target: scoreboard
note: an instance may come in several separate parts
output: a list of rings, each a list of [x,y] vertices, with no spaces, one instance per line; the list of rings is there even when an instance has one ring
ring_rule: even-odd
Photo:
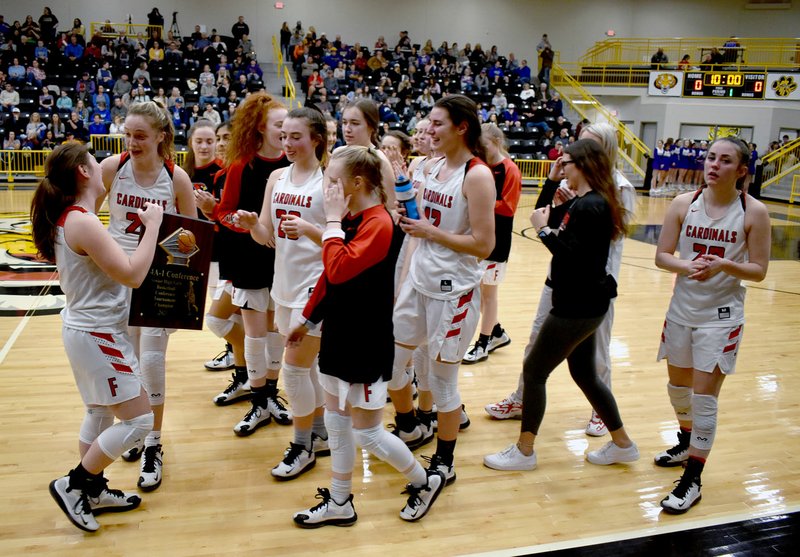
[[[713,72],[687,72],[684,77],[682,97],[763,99],[765,93],[766,73],[725,72],[715,71]]]

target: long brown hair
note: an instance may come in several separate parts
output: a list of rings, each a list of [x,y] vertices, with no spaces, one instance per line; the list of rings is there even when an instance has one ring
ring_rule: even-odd
[[[265,92],[259,91],[248,96],[236,110],[231,121],[231,137],[226,150],[226,161],[231,162],[238,160],[250,160],[254,158],[262,146],[264,141],[263,134],[259,128],[265,125],[270,111],[286,107]]]
[[[78,193],[78,183],[76,173],[79,166],[87,163],[89,155],[87,147],[79,142],[70,141],[56,147],[45,160],[45,176],[38,185],[31,203],[30,220],[31,218],[33,240],[40,256],[49,261],[55,261],[55,249],[57,222],[66,208],[74,204]]]
[[[739,155],[739,166],[749,167],[751,152],[747,144],[739,138],[730,136],[731,137],[721,137],[712,142],[708,147],[709,152],[712,146],[719,142],[728,142],[734,146]],[[736,180],[736,188],[741,191],[744,187],[744,184],[748,177],[746,173],[745,175]]]
[[[577,169],[580,170],[592,190],[598,193],[605,199],[609,206],[612,219],[612,240],[616,239],[626,233],[626,227],[624,221],[624,209],[621,205],[613,177],[613,169],[610,159],[601,145],[593,140],[583,139],[577,141],[565,148],[564,152],[570,155]]]
[[[187,138],[187,142],[189,146],[182,167],[187,173],[190,179],[193,178],[196,168],[196,164],[194,151],[192,147],[192,137],[197,130],[201,128],[210,128],[215,134],[215,141],[216,139],[216,129],[215,125],[211,120],[204,118],[199,118],[192,126],[189,131]]]
[[[348,104],[345,107],[343,112],[351,108],[355,108],[360,111],[366,124],[370,130],[370,141],[375,145],[379,144],[378,131],[380,124],[380,118],[377,104],[373,99],[363,98]]]
[[[467,125],[467,131],[464,137],[464,141],[468,149],[476,156],[485,161],[486,157],[485,150],[480,142],[481,132],[481,124],[478,115],[478,108],[474,101],[463,95],[457,94],[453,94],[441,98],[434,104],[434,108],[443,108],[447,113],[454,126],[460,126],[464,121]]]
[[[315,109],[302,107],[289,111],[286,119],[305,119],[309,132],[312,141],[316,142],[315,151],[315,155],[323,168],[327,165],[328,154],[327,143],[327,123],[325,118],[322,113]]]

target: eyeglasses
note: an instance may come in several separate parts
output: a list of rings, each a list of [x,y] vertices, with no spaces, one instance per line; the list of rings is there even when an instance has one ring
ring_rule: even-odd
[[[562,167],[571,164],[575,164],[575,161],[569,160],[566,161],[562,160],[561,163]]]

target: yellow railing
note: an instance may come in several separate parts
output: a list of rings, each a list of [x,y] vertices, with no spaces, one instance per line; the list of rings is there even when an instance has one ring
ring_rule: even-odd
[[[284,96],[287,102],[289,109],[295,108],[295,103],[298,108],[302,107],[302,103],[296,100],[296,88],[290,73],[288,66],[284,66]]]
[[[792,183],[792,187],[789,200],[790,203],[794,203],[795,197],[800,198],[800,172],[794,175]]]
[[[797,138],[780,148],[767,154],[761,159],[763,168],[761,189],[777,183],[793,172],[800,170],[800,138]]]
[[[99,33],[102,37],[113,38],[119,37],[123,31],[130,37],[135,37],[141,32],[142,38],[147,39],[153,29],[159,29],[159,37],[164,37],[164,31],[163,26],[152,26],[148,24],[111,23],[99,22],[91,22],[90,27],[90,38]],[[162,47],[166,46],[162,44]]]
[[[551,85],[558,91],[565,102],[569,103],[572,109],[582,117],[594,122],[605,121],[614,126],[618,130],[619,144],[619,157],[629,167],[630,171],[644,178],[646,169],[646,160],[645,155],[650,155],[650,149],[614,115],[607,109],[594,97],[571,75],[559,64],[554,64],[551,71]]]
[[[123,135],[93,135],[90,136],[90,144],[95,151],[104,151],[111,152],[111,154],[119,154],[125,149],[125,139]]]
[[[284,62],[283,56],[281,51],[279,42],[276,36],[273,35],[272,38],[273,56],[275,63],[277,66],[277,75],[280,77],[282,73]]]
[[[23,174],[39,176],[44,176],[44,162],[50,150],[0,150],[0,175],[5,174],[7,183],[13,183],[16,174]]]
[[[515,164],[519,167],[523,180],[536,183],[538,185],[542,185],[547,178],[551,167],[554,161],[545,160],[514,159]]]
[[[651,57],[661,47],[669,60],[670,65],[675,66],[685,54],[689,54],[693,65],[701,64],[703,56],[716,46],[725,56],[724,44],[731,39],[727,37],[693,37],[689,38],[611,38],[598,42],[581,57],[578,62],[581,66],[593,66],[615,64],[626,66],[649,66]],[[738,38],[739,48],[729,50],[725,65],[741,64],[789,69],[800,67],[800,38]]]

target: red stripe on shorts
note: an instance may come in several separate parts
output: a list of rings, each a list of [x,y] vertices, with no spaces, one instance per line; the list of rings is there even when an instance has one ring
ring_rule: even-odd
[[[461,332],[461,328],[456,328],[458,329],[453,329],[447,332],[446,337],[446,338],[450,338],[456,336],[458,336]]]
[[[90,332],[91,336],[93,336],[109,342],[114,343],[114,339],[112,335],[108,333],[104,333]]]
[[[111,364],[113,368],[117,371],[124,373],[133,373],[133,372],[132,368],[124,364],[121,364],[112,362]]]
[[[738,343],[734,343],[729,345],[724,348],[723,353],[727,353],[733,351],[737,348]]]
[[[463,295],[459,298],[458,306],[459,308],[468,303],[472,300],[474,290],[472,290],[467,293]]]
[[[729,340],[731,340],[738,337],[742,329],[741,325],[729,334]]]
[[[469,310],[465,310],[461,313],[454,316],[452,320],[451,324],[456,324],[464,320],[467,315]]]
[[[121,351],[111,347],[99,346],[101,352],[109,356],[116,357],[114,358],[124,359],[124,355]]]

